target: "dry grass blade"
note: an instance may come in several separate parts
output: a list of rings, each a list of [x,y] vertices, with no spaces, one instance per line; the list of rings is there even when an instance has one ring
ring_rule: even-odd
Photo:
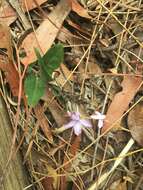
[[[112,167],[109,172],[106,173],[100,176],[100,177],[92,186],[87,189],[89,190],[94,190],[100,186],[109,176],[113,171],[114,173],[114,171],[122,161],[126,155],[133,145],[134,144],[134,140],[131,138],[128,142],[124,149],[122,151],[119,155],[117,159]]]

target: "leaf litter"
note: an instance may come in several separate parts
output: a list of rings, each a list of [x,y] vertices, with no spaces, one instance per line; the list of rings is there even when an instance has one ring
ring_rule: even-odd
[[[9,3],[3,1],[0,8],[0,34],[1,38],[0,45],[1,92],[9,105],[9,111],[14,124],[18,127],[16,139],[23,151],[23,158],[29,174],[30,184],[24,189],[35,189],[72,190],[79,189],[84,190],[105,189],[109,190],[120,189],[142,189],[143,184],[142,175],[142,150],[143,140],[142,125],[143,121],[142,116],[142,110],[143,106],[142,101],[142,65],[143,61],[142,46],[143,39],[142,16],[142,1],[112,1],[71,0],[49,1],[39,0],[23,1],[21,0],[19,5],[17,0],[15,5],[20,6],[22,12],[18,12],[16,8],[12,8]],[[18,122],[15,121],[15,114],[19,112]],[[17,102],[18,108],[16,108],[12,102]],[[25,27],[25,23],[29,23],[30,27]],[[20,137],[19,138],[19,134],[24,134]]]

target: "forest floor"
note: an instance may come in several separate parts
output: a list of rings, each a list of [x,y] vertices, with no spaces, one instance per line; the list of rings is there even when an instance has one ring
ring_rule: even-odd
[[[14,144],[18,143],[17,149],[21,151],[23,158],[23,162],[28,172],[28,176],[30,185],[24,188],[34,190],[139,190],[143,189],[143,106],[143,89],[142,85],[143,69],[143,1],[138,0],[30,0],[2,0],[0,6],[0,43],[1,95],[4,97],[13,127],[13,136],[11,149],[15,155]],[[12,155],[9,156],[11,161]]]

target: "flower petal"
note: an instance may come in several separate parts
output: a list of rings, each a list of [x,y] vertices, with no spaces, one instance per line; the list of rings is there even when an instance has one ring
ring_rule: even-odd
[[[70,116],[72,120],[80,120],[80,113],[78,112],[71,112],[71,116]]]
[[[75,127],[73,127],[75,135],[79,136],[80,135],[82,130],[81,129],[81,124],[82,123],[78,122],[73,126]]]
[[[98,128],[101,129],[102,128],[104,123],[103,120],[99,120],[98,123]]]
[[[73,112],[67,111],[68,116],[71,117],[72,113]]]
[[[85,119],[81,119],[80,122],[83,126],[91,128],[92,126],[91,122],[89,120]]]
[[[71,120],[70,122],[64,125],[64,129],[65,127],[66,129],[74,127],[76,125],[77,121]]]
[[[98,120],[102,119],[101,120],[105,119],[106,116],[101,113],[97,111],[96,110],[95,114],[94,114],[90,116],[92,119]]]
[[[90,118],[93,119],[98,120],[99,118],[99,116],[97,115],[91,115]]]

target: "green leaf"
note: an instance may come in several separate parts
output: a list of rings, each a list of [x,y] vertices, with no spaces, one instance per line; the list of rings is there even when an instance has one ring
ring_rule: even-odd
[[[45,88],[45,81],[44,81],[40,78],[36,76],[37,75],[31,73],[31,74],[26,77],[24,85],[26,96],[27,94],[28,101],[28,105],[33,107],[37,104],[40,99],[44,94]]]
[[[64,55],[64,50],[62,45],[61,44],[57,44],[55,45],[47,51],[47,53],[42,57],[39,50],[35,48],[35,53],[37,57],[37,61],[32,64],[31,68],[29,68],[29,74],[26,78],[24,84],[25,92],[27,96],[28,100],[28,105],[33,107],[34,106],[37,104],[40,99],[44,94],[44,92],[46,84],[47,81],[51,81],[53,72],[58,68],[63,61]],[[40,71],[39,74],[40,76],[34,74],[32,69],[35,64],[37,64],[37,62],[40,67]]]
[[[61,44],[57,44],[55,45],[49,49],[45,55],[43,57],[44,62],[42,64],[42,68],[45,72],[46,74],[47,72],[48,77],[52,78],[52,73],[58,68],[59,68],[60,65],[63,61],[64,56],[64,52],[63,45]]]
[[[39,50],[37,48],[33,49],[35,50],[35,54],[36,54],[38,60],[38,64],[41,66],[43,63],[44,65],[44,59],[41,55]]]
[[[64,52],[63,45],[59,43],[60,44],[57,44],[50,48],[46,54],[45,54],[43,58],[44,58],[45,63],[54,70],[58,68],[59,68],[60,65],[63,61],[64,56]]]

